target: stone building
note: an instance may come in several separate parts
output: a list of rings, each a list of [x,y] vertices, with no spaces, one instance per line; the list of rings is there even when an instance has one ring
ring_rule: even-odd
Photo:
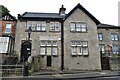
[[[101,59],[102,69],[107,70],[105,69],[110,70],[118,70],[118,67],[120,70],[119,64],[120,66],[120,62],[119,59],[120,61],[119,55],[120,57],[120,40],[119,42],[120,36],[120,27],[118,26],[111,25],[105,24],[99,24],[97,28],[98,36],[99,44]]]
[[[42,13],[30,12],[26,12],[21,15],[19,13],[18,18],[16,32],[15,50],[17,54],[19,57],[19,61],[27,61],[27,57],[29,56],[28,60],[32,63],[33,70],[37,71],[41,69],[56,70],[101,70],[101,65],[102,67],[101,61],[101,57],[100,53],[101,49],[104,53],[103,44],[110,44],[110,42],[112,46],[113,42],[116,46],[118,39],[116,39],[116,32],[118,35],[119,29],[118,25],[117,27],[111,25],[101,24],[99,20],[98,20],[81,5],[77,4],[67,15],[65,12],[66,8],[62,5],[63,6],[59,9],[59,13]],[[108,40],[108,36],[104,40],[103,36],[104,35],[111,35],[112,40],[114,37],[116,41],[114,41]],[[27,42],[31,44],[29,46],[25,45]],[[29,30],[31,30],[31,36],[29,34]],[[112,48],[110,47],[111,52],[112,52]],[[103,40],[102,42],[101,40],[101,36]],[[30,36],[30,40],[29,37],[29,35]]]
[[[34,62],[35,64],[33,65],[36,65],[37,69],[55,69],[59,70],[61,67],[61,28],[62,24],[61,23],[63,19],[63,15],[62,15],[58,13],[38,13],[30,12],[26,12],[23,14],[18,16],[17,28],[15,29],[17,30],[16,41],[15,49],[19,56],[20,60],[25,56],[25,50],[23,50],[20,48],[25,46],[22,46],[22,45],[24,41],[28,40],[27,28],[31,27],[32,31],[30,39],[32,44],[31,53],[30,57],[32,57],[33,64]],[[40,65],[42,66],[39,66]]]
[[[65,69],[69,69],[86,70],[100,70],[101,68],[100,60],[99,49],[97,33],[97,26],[100,22],[95,18],[84,8],[79,4],[69,12],[66,17],[64,23],[64,50]]]

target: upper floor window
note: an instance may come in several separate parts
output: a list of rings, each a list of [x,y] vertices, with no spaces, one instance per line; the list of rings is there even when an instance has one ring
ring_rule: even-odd
[[[111,40],[118,40],[118,35],[116,33],[112,33],[111,36]]]
[[[42,24],[38,23],[36,27],[36,30],[39,31],[45,31],[46,29],[46,23],[40,23]]]
[[[50,31],[59,31],[59,25],[60,27],[59,23],[60,22],[50,22]]]
[[[71,22],[70,25],[71,31],[80,32],[86,32],[87,30],[87,26],[85,22]]]
[[[114,54],[118,54],[119,52],[119,46],[114,44],[112,46],[112,51]]]
[[[5,26],[5,33],[11,33],[12,24],[11,23],[7,23]]]
[[[102,33],[98,33],[98,38],[101,42],[103,39],[103,34]]]
[[[27,30],[30,26],[32,30],[33,31],[46,31],[46,22],[38,22],[32,21],[28,21],[27,24]]]

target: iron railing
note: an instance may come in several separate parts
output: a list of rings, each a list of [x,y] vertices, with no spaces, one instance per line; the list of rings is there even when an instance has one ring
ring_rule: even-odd
[[[24,65],[0,65],[0,75],[1,73],[0,77],[11,77],[20,76],[18,77],[23,76],[24,76]]]

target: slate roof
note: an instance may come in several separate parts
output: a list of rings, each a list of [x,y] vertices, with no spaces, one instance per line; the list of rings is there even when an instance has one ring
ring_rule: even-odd
[[[58,18],[59,19],[64,17],[59,15],[61,14],[57,13],[44,13],[32,12],[27,12],[23,13],[20,17],[19,15],[18,18],[54,18],[52,19],[56,18],[57,19]]]
[[[47,18],[52,19],[62,19],[66,20],[77,8],[79,8],[85,12],[83,13],[86,13],[97,25],[100,24],[100,21],[99,21],[91,14],[81,5],[80,4],[79,2],[78,5],[75,6],[69,13],[64,16],[62,16],[58,13],[45,13],[31,12],[26,12],[21,15],[18,15],[18,19],[49,19]]]
[[[111,25],[107,24],[100,24],[96,27],[99,28],[103,28],[116,29],[120,29],[120,26]]]
[[[79,3],[66,15],[65,19],[67,19],[75,10],[79,8],[80,9],[92,19],[97,25],[100,24],[100,21],[98,20],[90,13]]]

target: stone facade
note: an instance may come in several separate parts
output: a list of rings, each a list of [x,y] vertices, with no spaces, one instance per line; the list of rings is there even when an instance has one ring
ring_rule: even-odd
[[[120,54],[119,56],[120,53],[119,48],[120,50],[120,42],[119,44],[120,40],[119,42],[120,36],[119,38],[120,31],[120,27],[118,26],[109,25],[105,24],[100,24],[99,23],[98,28],[97,30],[98,34],[102,34],[102,40],[99,40],[99,45],[103,45],[102,52],[101,53],[101,60],[104,60],[102,58],[108,58],[108,63],[106,63],[107,66],[108,64],[109,70],[119,70],[119,64],[120,66],[119,59]],[[112,49],[108,51],[107,48],[107,46],[108,46]],[[104,63],[100,63],[105,67],[104,65],[106,65]],[[115,44],[116,47],[114,47]]]
[[[33,66],[32,69],[33,71],[37,71],[41,69],[56,70],[101,70],[101,57],[100,53],[99,44],[107,44],[111,45],[114,44],[118,44],[118,41],[111,41],[110,38],[110,34],[113,33],[119,34],[119,26],[114,29],[114,26],[106,25],[101,24],[98,20],[83,7],[79,4],[74,8],[67,14],[65,14],[65,10],[66,10],[62,4],[62,7],[61,7],[59,13],[42,13],[26,12],[21,15],[18,15],[17,27],[16,30],[15,51],[19,57],[19,61],[21,60],[22,42],[29,39],[28,36],[28,27],[32,27],[32,32],[30,38],[32,45],[31,51],[31,55],[29,59],[30,65]],[[102,33],[104,37],[102,41],[99,41],[98,34],[98,33]],[[50,26],[57,22],[57,24],[51,27]],[[41,24],[44,23],[44,25],[43,26],[39,26],[39,24]],[[38,28],[37,27],[44,27],[45,25],[45,28]]]
[[[47,23],[46,24],[46,31],[40,32],[42,31],[38,32],[35,32],[35,31],[31,33],[31,37],[30,39],[32,43],[32,47],[31,54],[32,57],[35,57],[34,59],[35,63],[34,61],[35,64],[33,65],[39,64],[40,66],[41,64],[40,69],[55,69],[59,70],[60,69],[61,61],[61,39],[60,41],[61,37],[61,24],[59,21],[59,31],[57,32],[53,32],[49,30],[50,26],[50,22],[47,22],[47,20],[43,22]],[[26,27],[27,29],[26,24],[27,22],[26,21],[22,21],[18,20],[17,25],[16,31],[17,29],[16,38],[16,42],[17,44],[15,46],[16,53],[17,53],[20,59],[21,56],[21,44],[22,40],[26,40],[28,39],[28,35],[26,31]],[[41,45],[40,47],[41,41],[57,41],[57,44],[60,46],[57,46],[58,51],[57,56],[47,55],[48,54],[42,55],[41,56],[40,51]],[[46,66],[47,62],[47,56],[51,56],[52,59],[51,68]],[[40,56],[39,59],[39,60],[37,63],[36,59],[35,55],[36,56]],[[30,21],[32,22],[36,22],[40,23],[44,21]],[[18,35],[20,36],[17,36]]]
[[[100,70],[101,68],[100,59],[99,50],[98,43],[97,30],[97,26],[93,20],[91,20],[91,18],[81,10],[79,8],[77,9],[65,20],[64,25],[64,51],[65,49],[64,53],[65,57],[64,56],[65,60],[65,69],[69,69],[84,70]],[[73,40],[88,41],[88,48],[89,52],[88,50],[89,55],[86,57],[82,56],[78,56],[80,55],[74,57],[74,56],[71,55],[71,41]],[[85,22],[87,25],[87,32],[71,32],[70,29],[70,22]]]

